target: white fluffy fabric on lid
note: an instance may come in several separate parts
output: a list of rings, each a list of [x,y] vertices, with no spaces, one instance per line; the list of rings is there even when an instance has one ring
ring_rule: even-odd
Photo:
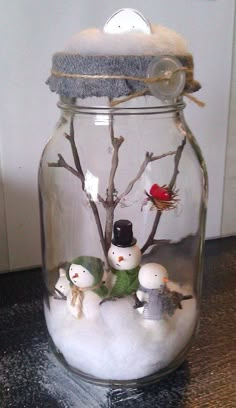
[[[185,39],[181,35],[170,29],[160,25],[152,26],[152,33],[148,34],[137,32],[122,33],[116,34],[106,33],[98,29],[88,29],[78,33],[73,36],[65,47],[64,51],[69,53],[87,56],[110,55],[155,55],[162,54],[185,55],[188,53],[187,44]]]

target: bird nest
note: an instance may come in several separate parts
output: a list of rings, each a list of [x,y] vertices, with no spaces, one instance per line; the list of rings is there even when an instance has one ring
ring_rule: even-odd
[[[146,201],[144,205],[145,205],[149,202],[151,202],[151,210],[166,211],[172,210],[176,208],[177,208],[178,203],[179,201],[178,194],[178,190],[174,190],[170,191],[166,185],[163,185],[162,188],[166,189],[169,193],[170,194],[170,198],[167,200],[159,199],[152,196],[148,193],[145,191],[146,197],[147,195]]]

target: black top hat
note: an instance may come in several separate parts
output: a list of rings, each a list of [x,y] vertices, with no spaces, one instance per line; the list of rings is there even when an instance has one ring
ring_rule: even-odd
[[[119,220],[114,223],[114,237],[112,240],[112,244],[119,247],[128,247],[132,246],[136,244],[137,240],[133,237],[132,224],[129,220]]]

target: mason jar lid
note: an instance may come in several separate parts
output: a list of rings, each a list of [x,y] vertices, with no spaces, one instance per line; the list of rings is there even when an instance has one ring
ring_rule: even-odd
[[[106,97],[110,99],[119,98],[129,98],[146,95],[152,95],[162,100],[172,100],[180,96],[184,93],[191,93],[200,89],[201,85],[194,78],[194,69],[193,58],[187,48],[185,40],[181,35],[170,29],[159,25],[154,27],[138,11],[131,9],[121,9],[109,18],[102,30],[96,29],[89,29],[81,32],[72,37],[63,51],[54,54],[52,60],[52,67],[51,74],[47,81],[50,90],[62,96],[70,98]]]

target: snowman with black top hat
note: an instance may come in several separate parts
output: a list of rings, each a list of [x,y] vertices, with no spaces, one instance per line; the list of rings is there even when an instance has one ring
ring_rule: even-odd
[[[110,297],[103,300],[101,303],[108,300],[116,300],[128,295],[134,295],[136,301],[136,292],[139,286],[138,275],[140,268],[141,256],[141,252],[139,248],[136,244],[137,240],[133,236],[132,223],[128,220],[121,219],[114,223],[114,235],[111,246],[108,252],[108,258],[112,274],[112,288],[110,292]]]

